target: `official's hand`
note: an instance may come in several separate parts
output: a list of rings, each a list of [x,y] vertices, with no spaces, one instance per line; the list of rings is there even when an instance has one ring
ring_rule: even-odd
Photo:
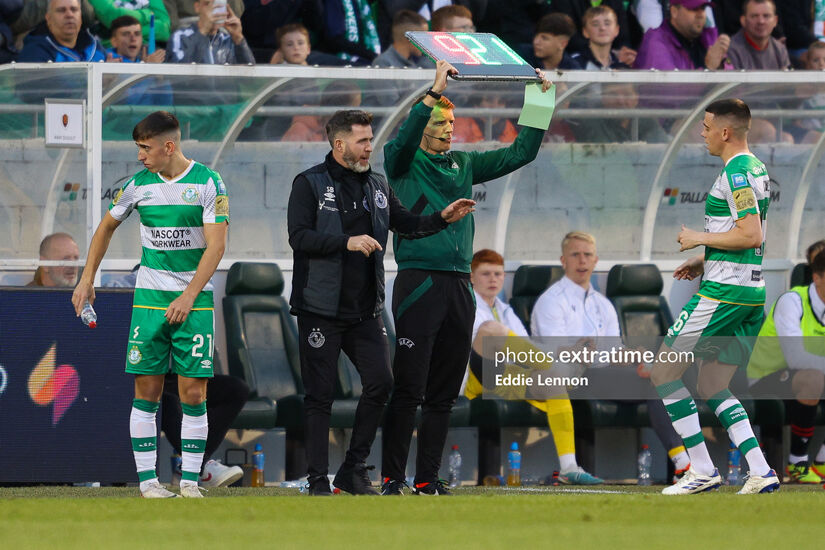
[[[76,312],[76,316],[80,316],[80,314],[86,301],[93,305],[95,298],[95,293],[93,281],[86,281],[81,279],[75,288],[72,297],[72,303]]]
[[[474,211],[475,201],[470,199],[458,199],[446,207],[441,213],[441,217],[448,223],[453,223],[460,220],[468,214]]]
[[[543,93],[548,91],[552,85],[552,81],[548,80],[544,72],[540,69],[536,68],[535,70],[542,82],[542,91]]]
[[[432,88],[433,92],[441,94],[447,88],[447,79],[448,75],[458,74],[458,70],[449,63],[443,60],[439,60],[436,65],[436,76]]]
[[[681,246],[680,251],[690,250],[702,244],[702,238],[704,233],[689,229],[683,224],[682,224],[680,233],[678,234],[677,241]]]
[[[700,255],[687,260],[674,271],[673,277],[678,280],[692,280],[700,276],[704,273],[704,265],[703,256]]]
[[[373,252],[377,250],[383,250],[380,244],[371,236],[365,234],[351,237],[347,240],[347,249],[351,251],[360,252],[368,257]]]
[[[165,316],[169,324],[180,324],[185,321],[192,309],[194,301],[194,297],[190,297],[187,293],[183,293],[170,304],[165,312]]]

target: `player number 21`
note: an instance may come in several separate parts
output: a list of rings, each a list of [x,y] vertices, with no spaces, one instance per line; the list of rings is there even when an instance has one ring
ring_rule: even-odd
[[[195,334],[193,337],[193,341],[192,356],[199,358],[204,356],[199,350],[204,347],[204,336],[200,334]],[[210,358],[213,354],[213,334],[207,334],[206,337],[208,340],[208,355]]]

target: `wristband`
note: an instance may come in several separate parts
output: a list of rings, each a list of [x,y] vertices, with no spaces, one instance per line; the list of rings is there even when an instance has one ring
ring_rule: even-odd
[[[440,100],[442,98],[442,94],[433,91],[432,88],[429,88],[426,93],[426,94],[436,100]]]

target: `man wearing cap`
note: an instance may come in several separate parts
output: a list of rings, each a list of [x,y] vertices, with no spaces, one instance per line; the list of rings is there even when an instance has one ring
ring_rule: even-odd
[[[728,48],[730,44],[730,36],[723,34],[719,35],[715,27],[706,28],[706,7],[711,6],[712,2],[705,0],[670,0],[669,18],[658,27],[645,32],[634,66],[637,69],[680,70],[707,69],[713,70],[731,68],[726,58]]]

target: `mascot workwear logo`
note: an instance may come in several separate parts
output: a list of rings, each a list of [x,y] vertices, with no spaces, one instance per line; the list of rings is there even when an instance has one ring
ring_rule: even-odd
[[[29,376],[28,383],[28,391],[31,399],[36,405],[41,406],[53,405],[52,414],[52,425],[55,426],[61,419],[79,395],[79,375],[72,365],[61,365],[55,369],[57,343],[54,343],[44,355]]]

